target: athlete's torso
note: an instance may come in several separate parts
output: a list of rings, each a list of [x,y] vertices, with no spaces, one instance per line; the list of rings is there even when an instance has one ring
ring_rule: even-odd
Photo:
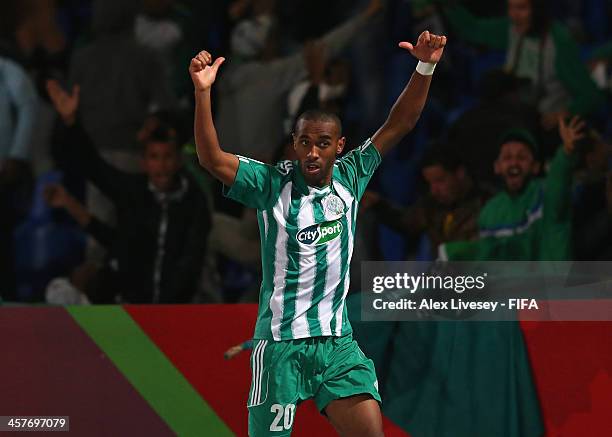
[[[298,166],[286,161],[274,167],[241,157],[235,183],[227,192],[227,196],[257,209],[262,246],[262,265],[263,277],[260,295],[258,318],[254,337],[273,340],[286,340],[319,336],[344,335],[351,331],[344,302],[349,286],[349,267],[352,254],[358,203],[372,174],[380,162],[380,155],[371,142],[367,142],[337,161],[334,167],[331,184],[323,188],[310,187],[306,184]]]

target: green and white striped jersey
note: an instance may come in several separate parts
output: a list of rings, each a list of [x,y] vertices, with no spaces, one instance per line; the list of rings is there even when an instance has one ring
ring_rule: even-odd
[[[349,266],[352,255],[358,204],[371,177],[381,161],[381,156],[369,139],[363,145],[335,161],[331,184],[323,188],[308,186],[297,163],[283,161],[273,166],[239,156],[239,166],[233,186],[224,188],[225,196],[257,209],[261,241],[263,279],[260,292],[258,316],[254,338],[280,341],[319,336],[342,336],[352,331],[344,304],[349,285]]]

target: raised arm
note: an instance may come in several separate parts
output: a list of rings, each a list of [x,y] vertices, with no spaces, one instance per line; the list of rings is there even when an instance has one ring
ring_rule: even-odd
[[[213,176],[227,186],[231,186],[235,178],[239,163],[237,156],[223,151],[220,147],[215,127],[213,122],[211,102],[211,87],[215,80],[219,68],[224,61],[223,57],[218,58],[212,64],[212,56],[207,51],[201,51],[191,61],[189,70],[195,89],[195,103],[194,132],[197,154],[200,165],[210,172]]]
[[[75,85],[70,92],[65,91],[56,80],[47,80],[46,85],[49,97],[54,107],[60,116],[62,121],[55,130],[53,136],[53,141],[60,146],[58,158],[65,164],[75,169],[95,185],[107,196],[114,201],[125,198],[132,193],[125,188],[130,186],[130,181],[137,176],[120,170],[103,159],[95,148],[91,139],[78,119],[78,110],[80,97],[79,86]]]
[[[420,61],[415,72],[407,85],[393,106],[387,119],[380,129],[372,136],[372,142],[381,154],[397,144],[400,140],[414,128],[425,105],[435,65],[441,58],[447,40],[445,36],[437,36],[425,31],[419,36],[416,46],[406,42],[400,42],[398,46],[407,50]]]
[[[46,186],[43,192],[44,198],[49,205],[55,208],[62,208],[67,211],[72,218],[88,233],[92,235],[98,242],[106,247],[110,246],[116,238],[115,229],[102,222],[92,215],[78,200],[68,193],[64,187],[60,184],[53,183]]]
[[[369,23],[382,9],[382,0],[370,0],[367,8],[356,16],[349,19],[314,41],[314,43],[324,48],[322,55],[325,62],[336,57],[355,39],[355,35]],[[274,83],[277,90],[289,91],[295,85],[307,77],[308,58],[309,54],[309,47],[305,46],[301,51],[290,56],[282,57],[271,62],[259,63],[251,63],[250,72],[254,69],[265,70],[265,76]],[[235,80],[244,80],[239,74]]]
[[[567,220],[571,217],[572,195],[572,184],[573,172],[576,160],[575,151],[577,142],[585,137],[585,122],[575,115],[572,119],[566,122],[563,117],[559,117],[558,121],[559,125],[559,134],[563,142],[563,144],[557,152],[552,160],[546,179],[546,189],[544,193],[544,217],[554,222],[562,222]]]

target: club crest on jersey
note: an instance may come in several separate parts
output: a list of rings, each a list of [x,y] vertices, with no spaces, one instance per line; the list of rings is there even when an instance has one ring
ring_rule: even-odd
[[[301,243],[307,245],[318,245],[326,243],[338,237],[343,232],[343,226],[340,220],[335,220],[313,225],[312,225],[301,230],[296,234],[296,239]]]
[[[323,207],[325,216],[328,219],[333,219],[343,215],[345,211],[345,207],[344,203],[341,198],[334,194],[330,194],[322,199],[321,203]]]

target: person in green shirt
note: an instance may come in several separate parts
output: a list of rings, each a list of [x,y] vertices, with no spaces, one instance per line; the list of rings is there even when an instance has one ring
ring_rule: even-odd
[[[480,238],[474,241],[450,242],[439,246],[439,259],[454,261],[559,261],[571,259],[571,185],[576,143],[582,138],[584,123],[575,116],[569,122],[559,119],[559,132],[563,142],[552,161],[546,178],[538,178],[540,167],[537,157],[538,146],[530,133],[524,130],[509,131],[502,137],[499,155],[495,163],[495,173],[503,180],[504,189],[485,204],[478,218]],[[469,406],[458,406],[445,412],[440,421],[441,430],[453,427],[457,436],[490,435],[513,437],[524,436],[541,436],[544,431],[539,405],[521,329],[517,322],[473,322],[450,321],[437,324],[435,335],[427,337],[432,343],[430,355],[436,372],[431,371],[423,378],[437,388],[436,375],[443,375],[447,396],[452,399],[472,399]],[[424,389],[420,401],[434,403],[438,399],[435,391]]]
[[[559,132],[564,144],[558,149],[551,163],[546,178],[535,178],[540,170],[540,164],[537,160],[537,145],[531,134],[523,130],[509,131],[502,137],[499,155],[495,163],[495,173],[504,180],[504,190],[489,200],[481,211],[478,221],[481,239],[473,242],[458,242],[441,245],[439,253],[442,259],[459,260],[485,260],[560,261],[571,259],[571,201],[572,175],[575,161],[574,152],[576,142],[583,137],[584,122],[575,116],[569,122],[559,119]]]
[[[444,13],[454,31],[465,41],[494,49],[507,51],[504,69],[527,82],[523,96],[528,102],[536,105],[542,117],[542,125],[547,131],[554,128],[560,115],[566,116],[570,114],[586,116],[597,110],[604,103],[604,97],[590,77],[585,64],[581,61],[578,47],[567,28],[558,22],[549,18],[545,0],[507,0],[507,17],[491,18],[482,18],[474,16],[465,8],[461,6],[446,7]]]
[[[478,237],[477,220],[481,209],[490,196],[489,192],[481,188],[467,171],[463,160],[454,147],[444,144],[432,144],[421,162],[421,174],[428,187],[428,192],[423,194],[413,205],[406,207],[397,206],[374,191],[367,191],[361,203],[362,210],[369,208],[376,214],[377,220],[406,237],[418,238],[422,232],[427,235],[431,247],[437,248],[442,242],[471,240]]]

